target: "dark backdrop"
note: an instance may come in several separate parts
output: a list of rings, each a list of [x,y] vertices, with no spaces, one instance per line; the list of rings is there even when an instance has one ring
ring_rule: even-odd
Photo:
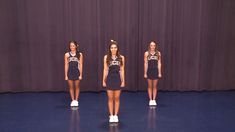
[[[81,85],[81,91],[98,91],[103,90],[101,85],[103,65],[103,57],[106,53],[109,39],[116,39],[119,43],[121,52],[126,58],[126,90],[135,91],[146,90],[146,80],[143,79],[143,55],[147,48],[148,43],[152,40],[156,40],[159,44],[159,48],[162,54],[163,72],[163,77],[160,81],[159,86],[159,90],[179,91],[224,90],[235,89],[235,0],[0,0],[0,92],[45,91],[65,91],[67,88],[67,84],[64,80],[64,54],[68,49],[68,40],[77,40],[84,55],[84,75]]]

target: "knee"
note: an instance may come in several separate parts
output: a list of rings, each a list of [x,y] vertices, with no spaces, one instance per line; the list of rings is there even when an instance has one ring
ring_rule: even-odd
[[[121,97],[116,97],[114,98],[115,102],[119,102],[120,98]]]
[[[154,86],[151,84],[146,85],[149,87],[150,87]]]
[[[108,101],[113,101],[115,99],[112,97],[108,97]]]

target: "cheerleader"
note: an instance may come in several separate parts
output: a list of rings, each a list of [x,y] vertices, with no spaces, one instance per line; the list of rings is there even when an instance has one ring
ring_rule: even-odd
[[[81,52],[79,52],[79,46],[76,41],[70,41],[69,43],[69,47],[70,51],[66,53],[65,53],[64,57],[65,67],[65,80],[67,80],[69,88],[70,95],[72,100],[70,106],[78,106],[79,104],[78,100],[80,91],[80,80],[82,80],[83,62],[83,56]]]
[[[120,103],[120,98],[121,90],[125,85],[125,80],[124,71],[125,61],[124,56],[120,55],[119,50],[118,44],[116,41],[112,40],[111,41],[109,47],[108,54],[104,56],[104,60],[103,79],[103,87],[106,87],[107,91],[108,101],[108,108],[110,116],[109,117],[109,122],[119,122],[118,115]]]
[[[163,77],[162,76],[161,71],[161,54],[158,50],[157,45],[157,43],[153,41],[151,41],[148,47],[148,52],[147,50],[144,54],[144,78],[146,78],[148,83],[148,87],[149,105],[151,105],[156,106],[157,104],[156,100],[157,94],[157,87],[159,78]]]

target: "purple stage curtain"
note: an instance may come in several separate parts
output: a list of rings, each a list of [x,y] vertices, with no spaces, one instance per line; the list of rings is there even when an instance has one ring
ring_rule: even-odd
[[[51,91],[67,91],[67,84],[64,78],[64,53],[68,51],[68,41],[73,40],[78,41],[81,50],[84,56],[84,75],[81,84],[81,91],[102,91],[103,57],[106,54],[109,40],[114,39],[118,41],[120,47],[120,51],[126,58],[126,88],[123,90],[134,91],[142,91],[147,89],[147,83],[143,76],[143,54],[147,49],[148,43],[152,40],[159,42],[159,49],[162,54],[163,77],[159,82],[159,90],[170,91],[194,91],[235,90],[235,0],[0,0],[0,92]]]

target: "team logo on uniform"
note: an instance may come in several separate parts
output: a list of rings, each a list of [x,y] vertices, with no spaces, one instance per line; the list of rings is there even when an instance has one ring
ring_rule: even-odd
[[[158,57],[154,55],[153,55],[149,57],[148,56],[148,60],[158,60]]]
[[[120,66],[120,62],[118,61],[111,61],[109,66],[117,65]]]
[[[69,57],[69,62],[74,61],[79,62],[77,57]]]

